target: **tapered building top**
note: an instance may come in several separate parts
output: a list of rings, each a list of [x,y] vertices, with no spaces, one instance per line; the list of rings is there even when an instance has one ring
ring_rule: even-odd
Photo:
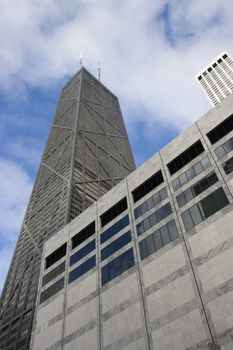
[[[66,84],[62,91],[56,113],[44,152],[26,213],[0,301],[0,349],[25,350],[29,348],[32,322],[35,304],[43,244],[46,239],[54,234],[135,169],[135,165],[117,97],[113,94],[99,81],[82,66],[71,80]]]
[[[233,92],[233,62],[230,56],[225,52],[223,52],[219,55],[197,74],[196,77],[206,95],[211,102],[213,106],[216,105],[225,98],[231,93]]]

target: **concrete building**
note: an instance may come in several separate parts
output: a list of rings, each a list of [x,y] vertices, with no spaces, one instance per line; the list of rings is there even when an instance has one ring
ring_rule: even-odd
[[[0,301],[0,350],[27,350],[30,344],[31,330],[36,298],[43,245],[44,241],[57,232],[135,169],[135,165],[117,97],[113,94],[99,81],[84,68],[81,68],[65,86],[62,91],[56,113],[41,162],[36,180],[22,226]]]
[[[31,350],[198,350],[233,350],[233,180],[233,94],[229,96],[117,185],[45,243],[43,251],[38,297],[31,346]]]
[[[196,75],[196,78],[200,84],[203,90],[214,107],[216,105],[225,98],[231,93],[233,92],[233,61],[229,55],[225,51],[219,55],[212,61],[203,69]]]

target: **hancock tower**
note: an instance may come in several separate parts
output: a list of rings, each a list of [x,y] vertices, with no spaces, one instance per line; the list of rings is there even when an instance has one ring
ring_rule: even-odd
[[[9,270],[3,291],[0,304],[0,350],[23,350],[28,349],[31,335],[31,330],[37,291],[42,249],[44,241],[59,230],[135,169],[135,164],[117,97],[110,92],[107,88],[84,68],[81,68],[63,89],[61,95],[54,120],[42,158],[38,173]]]

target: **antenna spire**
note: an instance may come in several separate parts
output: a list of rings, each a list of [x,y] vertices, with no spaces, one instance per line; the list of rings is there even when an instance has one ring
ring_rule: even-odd
[[[80,61],[79,59],[80,69],[82,67],[83,63],[83,57],[82,48],[80,51]]]
[[[101,78],[101,66],[99,61],[98,63],[98,79],[100,82]]]

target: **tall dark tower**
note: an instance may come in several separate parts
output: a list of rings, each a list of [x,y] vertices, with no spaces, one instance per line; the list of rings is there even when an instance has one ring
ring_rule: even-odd
[[[44,241],[59,230],[135,169],[135,165],[117,97],[115,96],[84,68],[81,68],[75,76],[63,88],[55,117],[48,139],[17,243],[2,294],[0,305],[0,350],[25,350],[29,348],[30,337],[37,291],[42,249]]]

